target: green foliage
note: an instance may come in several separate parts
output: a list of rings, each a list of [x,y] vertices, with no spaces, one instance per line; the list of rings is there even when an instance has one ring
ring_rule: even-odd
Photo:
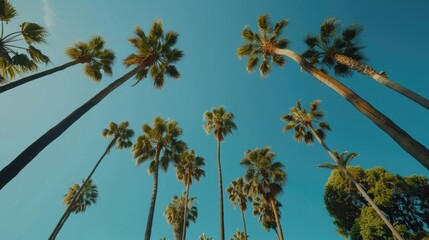
[[[217,141],[221,143],[224,139],[224,136],[232,134],[232,131],[238,129],[233,121],[234,115],[231,113],[225,111],[225,107],[221,105],[217,108],[213,108],[212,107],[210,111],[206,111],[203,115],[203,119],[207,121],[203,124],[203,128],[208,135],[214,128],[214,136]]]
[[[401,235],[407,238],[412,235],[424,231],[429,225],[429,185],[427,177],[418,176],[402,177],[398,175],[394,175],[379,167],[373,169],[365,170],[359,167],[348,167],[349,172],[361,183],[375,203],[379,206],[394,225]],[[366,202],[352,183],[347,179],[343,175],[339,170],[333,170],[325,188],[324,200],[326,209],[333,218],[339,234],[346,237],[353,235],[356,240],[358,231],[363,239],[387,239],[392,237],[390,231],[375,212],[372,208],[366,207]],[[359,231],[355,230],[359,226]]]
[[[13,18],[18,15],[15,9],[10,3],[8,0],[1,0],[0,3],[0,21],[3,21],[7,23]]]
[[[201,167],[205,165],[204,160],[204,158],[197,156],[195,156],[195,151],[193,150],[189,150],[191,151],[186,151],[180,156],[179,160],[176,164],[175,162],[176,172],[176,176],[178,180],[184,182],[185,186],[188,186],[192,184],[192,180],[198,181],[199,180],[201,176],[205,176],[205,172]]]
[[[233,234],[232,238],[228,239],[231,240],[245,240],[249,239],[248,236],[246,236],[244,232],[238,229],[237,229],[235,233]]]
[[[190,227],[189,226],[189,221],[196,222],[198,215],[198,209],[194,204],[197,198],[193,197],[189,198],[187,203],[185,203],[185,197],[183,196],[179,197],[175,195],[172,199],[172,203],[169,203],[164,213],[166,219],[169,226],[173,226],[174,233],[181,236],[183,230],[184,216],[184,209],[186,204],[187,209],[186,228]]]
[[[174,31],[169,31],[164,34],[163,25],[161,20],[156,20],[150,29],[148,36],[145,33],[140,27],[136,27],[135,32],[136,36],[129,39],[130,43],[136,48],[138,54],[131,54],[122,61],[126,68],[132,66],[140,68],[135,78],[137,80],[135,84],[139,83],[142,79],[146,78],[148,73],[153,80],[154,87],[158,88],[162,88],[164,84],[165,76],[166,75],[174,79],[180,79],[180,73],[173,64],[182,59],[183,55],[184,55],[182,51],[174,48],[178,38],[178,33]]]
[[[226,190],[229,193],[228,198],[229,200],[233,205],[235,208],[238,204],[239,206],[241,211],[245,211],[247,208],[247,198],[248,196],[246,191],[246,187],[245,185],[242,177],[232,181],[230,186],[228,186]]]
[[[250,28],[246,27],[242,32],[242,37],[245,41],[245,43],[237,49],[237,54],[239,58],[245,56],[249,56],[246,68],[247,72],[252,72],[258,63],[260,63],[259,70],[261,77],[267,77],[272,70],[271,63],[281,67],[285,65],[286,62],[283,56],[275,54],[275,49],[282,49],[287,47],[289,41],[281,35],[287,25],[288,21],[284,19],[276,23],[273,28],[269,18],[268,14],[263,14],[258,17],[257,25],[258,25],[259,32],[253,32]]]
[[[107,128],[102,130],[102,136],[105,138],[113,137],[113,139],[115,139],[117,149],[122,149],[129,148],[131,147],[133,143],[132,143],[131,139],[134,135],[134,131],[131,129],[129,129],[129,123],[130,122],[126,121],[125,122],[121,122],[119,125],[114,122],[111,122]]]
[[[206,236],[206,234],[204,233],[200,236],[199,236],[198,240],[215,240],[211,237]]]
[[[85,183],[83,190],[82,190],[79,195],[74,202],[74,206],[71,207],[72,212],[76,213],[85,212],[87,207],[93,204],[95,204],[99,195],[98,192],[97,187],[92,181],[90,178],[86,185]],[[65,207],[69,207],[72,202],[72,201],[82,185],[76,184],[78,183],[72,185],[72,186],[64,197],[63,203],[67,206]],[[84,180],[82,180],[82,184],[84,183]]]

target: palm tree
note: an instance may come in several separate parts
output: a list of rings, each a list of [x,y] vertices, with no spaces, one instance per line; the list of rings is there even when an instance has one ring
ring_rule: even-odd
[[[102,79],[102,75],[101,71],[110,76],[112,75],[112,71],[111,67],[113,64],[115,56],[112,50],[106,49],[104,48],[105,40],[100,36],[94,36],[88,43],[84,42],[79,42],[74,44],[73,47],[67,48],[65,53],[73,60],[69,62],[57,67],[32,75],[23,78],[0,87],[0,93],[4,92],[29,82],[54,73],[78,64],[84,64],[84,74],[98,83]]]
[[[247,231],[244,213],[247,209],[247,194],[245,190],[244,182],[242,177],[239,178],[235,180],[233,180],[231,184],[226,190],[229,194],[228,198],[235,208],[238,204],[239,205],[241,213],[242,220],[243,222],[244,232],[245,236],[248,236]]]
[[[232,238],[228,239],[231,240],[246,240],[248,239],[246,234],[238,229],[237,229]]]
[[[67,215],[63,218],[61,222],[61,226],[56,231],[54,236],[51,235],[49,239],[54,239],[60,230],[62,226],[68,218],[71,213],[78,213],[85,212],[87,207],[93,204],[95,204],[99,196],[97,186],[93,183],[91,179],[87,181],[82,180],[82,185],[77,184],[73,184],[65,196],[63,201],[67,208]]]
[[[164,120],[162,117],[158,116],[154,118],[152,127],[145,123],[142,128],[143,132],[143,135],[139,136],[132,148],[137,165],[140,165],[150,160],[150,163],[148,169],[148,173],[154,175],[154,181],[146,229],[145,234],[145,240],[149,240],[150,239],[158,187],[158,175],[159,165],[165,171],[167,170],[170,162],[173,161],[177,162],[180,155],[182,153],[186,150],[186,143],[178,139],[182,133],[182,129],[180,128],[175,120]]]
[[[249,56],[247,67],[247,71],[251,72],[257,65],[261,56],[263,59],[259,68],[261,76],[266,77],[271,71],[270,62],[281,67],[285,64],[285,60],[282,56],[287,56],[299,64],[303,69],[328,86],[343,97],[390,136],[394,140],[406,151],[421,163],[425,167],[429,170],[429,150],[424,146],[409,135],[391,120],[376,109],[354,92],[339,82],[322,71],[314,67],[298,54],[286,48],[288,45],[288,39],[280,36],[288,22],[285,19],[275,24],[274,29],[271,25],[267,14],[258,17],[258,23],[259,33],[253,32],[247,27],[242,31],[242,36],[247,42],[238,49],[237,53],[239,57],[245,56]]]
[[[185,202],[188,202],[189,192],[190,185],[192,184],[192,180],[198,181],[201,176],[205,176],[205,171],[200,168],[205,165],[204,158],[195,155],[195,150],[185,151],[181,156],[179,160],[175,165],[176,169],[177,169],[176,173],[177,179],[185,184]],[[184,206],[183,209],[183,225],[189,225],[185,223],[189,220],[187,220],[187,210],[188,208]],[[184,240],[186,239],[186,228],[183,228],[181,239]]]
[[[63,215],[60,219],[51,235],[49,239],[51,240],[55,239],[62,226],[62,224],[68,216],[73,209],[72,208],[74,201],[77,201],[77,197],[84,190],[91,180],[92,176],[99,165],[104,158],[116,144],[116,149],[122,149],[131,147],[132,143],[130,139],[134,136],[134,131],[128,128],[130,123],[126,121],[119,124],[119,125],[113,122],[110,123],[108,128],[103,129],[102,136],[105,138],[113,137],[106,149],[100,158],[96,163],[92,170],[75,195],[74,199],[71,199],[66,210]]]
[[[205,233],[204,233],[200,236],[199,236],[198,240],[213,240],[213,238],[211,237],[207,237]]]
[[[365,58],[361,50],[364,48],[358,44],[358,37],[363,28],[358,25],[351,25],[339,34],[339,23],[336,18],[330,17],[325,20],[322,24],[318,35],[308,34],[305,38],[305,42],[309,48],[301,55],[310,63],[323,67],[333,68],[336,75],[341,76],[352,76],[352,69],[372,78],[381,84],[403,95],[429,110],[429,100],[410,90],[390,80],[384,71],[380,72],[376,71],[365,63]]]
[[[284,165],[282,163],[274,161],[276,154],[272,152],[270,147],[266,147],[246,151],[245,156],[239,164],[248,168],[245,174],[245,180],[248,185],[249,183],[248,191],[249,189],[249,196],[256,199],[258,197],[270,205],[273,211],[277,227],[279,234],[280,240],[284,240],[282,229],[280,222],[280,215],[276,206],[277,197],[283,190],[283,186],[286,182],[286,174]]]
[[[262,226],[266,231],[271,231],[269,230],[273,229],[277,237],[277,239],[280,239],[279,234],[277,230],[277,226],[273,209],[272,208],[270,203],[269,203],[265,200],[258,197],[255,200],[254,198],[252,202],[253,210],[253,214],[254,216],[258,216],[258,221],[261,222]],[[275,205],[280,219],[281,217],[281,213],[280,209],[283,205],[278,201],[276,201]]]
[[[135,75],[137,83],[146,77],[148,72],[154,81],[153,83],[156,88],[162,88],[164,84],[164,75],[174,78],[180,78],[180,74],[173,64],[180,60],[183,56],[183,52],[173,47],[177,41],[178,37],[178,33],[171,31],[164,34],[161,21],[157,20],[152,24],[148,37],[140,27],[136,27],[136,36],[128,39],[137,50],[137,54],[132,54],[125,59],[124,63],[126,67],[135,65],[135,68],[118,79],[109,85],[85,103],[40,137],[23,151],[9,164],[0,171],[0,190],[21,171],[25,166],[31,162],[34,157],[69,128],[75,122],[87,112],[95,106],[110,93]]]
[[[282,116],[281,119],[286,122],[286,124],[283,129],[284,132],[294,129],[294,137],[296,141],[302,141],[308,144],[313,143],[315,137],[318,142],[319,142],[329,155],[335,162],[343,173],[351,180],[363,196],[379,215],[392,232],[397,239],[403,239],[396,230],[384,214],[372,200],[354,177],[350,174],[345,165],[349,161],[357,155],[354,153],[348,156],[345,152],[341,155],[345,158],[340,160],[338,154],[333,153],[324,142],[326,135],[325,131],[327,131],[331,129],[327,122],[321,121],[325,115],[318,107],[320,100],[316,100],[310,104],[310,110],[308,113],[306,109],[302,109],[300,101],[297,102],[296,106],[290,107],[290,113]],[[317,129],[312,125],[318,125]]]
[[[0,83],[4,83],[9,79],[13,79],[16,75],[32,71],[36,71],[38,67],[37,64],[49,62],[49,58],[33,45],[46,43],[47,30],[36,23],[26,22],[20,23],[20,30],[6,34],[4,31],[4,22],[8,23],[13,18],[17,15],[15,8],[6,0],[2,0],[0,3],[0,20],[1,24],[0,41]],[[24,42],[24,44],[19,44],[19,42]]]
[[[174,196],[171,203],[168,204],[167,208],[164,213],[165,217],[166,215],[167,222],[169,226],[173,225],[174,240],[182,240],[183,229],[189,227],[189,221],[195,222],[198,216],[198,211],[197,207],[192,205],[196,199],[195,197],[192,197],[187,200],[185,196],[177,197],[179,196]],[[186,220],[184,220],[184,211],[186,208]]]
[[[224,220],[223,197],[222,172],[221,168],[220,155],[220,143],[224,140],[224,136],[231,134],[233,130],[238,129],[233,121],[234,115],[225,111],[225,107],[221,105],[217,108],[211,108],[211,110],[204,113],[203,117],[206,121],[203,126],[204,130],[209,135],[214,128],[214,136],[217,142],[217,159],[218,171],[219,191],[220,213],[220,240],[225,240],[224,227]]]

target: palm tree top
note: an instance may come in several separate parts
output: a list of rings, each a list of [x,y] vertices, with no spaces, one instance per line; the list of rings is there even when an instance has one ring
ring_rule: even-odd
[[[189,225],[189,221],[195,222],[198,217],[198,209],[194,204],[197,198],[195,197],[189,197],[187,204],[185,201],[184,193],[180,197],[176,195],[172,197],[172,202],[167,205],[167,209],[165,210],[164,215],[166,216],[167,222],[171,227],[172,224],[174,228],[181,230],[183,226],[184,208],[186,204],[187,209],[186,227],[190,226]]]
[[[364,47],[359,44],[359,34],[363,31],[363,27],[358,24],[351,24],[342,31],[339,21],[333,17],[329,17],[324,21],[320,27],[319,34],[315,35],[311,34],[307,34],[304,40],[308,48],[302,55],[309,63],[319,65],[324,72],[326,67],[330,69],[334,68],[335,75],[347,77],[352,75],[353,71],[347,66],[337,63],[334,59],[334,54],[341,54],[360,62],[365,62],[366,58],[361,51]]]
[[[226,111],[224,106],[222,104],[217,108],[213,108],[212,107],[210,111],[206,111],[203,115],[203,119],[207,121],[203,125],[204,130],[209,135],[214,128],[214,135],[217,141],[222,142],[225,135],[232,134],[232,130],[238,129],[233,120],[235,114]]]
[[[293,129],[295,133],[294,137],[296,141],[303,141],[306,143],[310,144],[314,142],[314,137],[312,133],[308,128],[313,127],[313,125],[317,125],[318,127],[315,131],[322,140],[324,140],[326,136],[325,130],[326,131],[332,130],[331,129],[328,123],[322,120],[324,117],[324,113],[319,109],[319,105],[322,100],[314,100],[310,105],[310,109],[309,111],[301,106],[301,102],[297,101],[296,105],[290,108],[290,113],[283,115],[280,119],[287,124],[283,127],[283,131],[286,132]]]
[[[340,154],[336,150],[332,152],[339,163],[339,165],[335,164],[326,163],[318,165],[316,166],[320,168],[336,169],[341,165],[345,167],[347,167],[353,159],[359,155],[358,153],[354,152],[348,153],[348,151],[345,151]]]
[[[154,81],[153,84],[156,88],[162,88],[164,84],[164,79],[166,75],[174,79],[179,79],[181,76],[178,70],[173,64],[182,59],[184,55],[182,51],[174,47],[177,41],[179,34],[174,31],[170,31],[164,33],[162,21],[160,20],[155,20],[147,35],[140,27],[135,27],[135,37],[129,38],[130,43],[136,48],[137,52],[130,55],[124,59],[123,63],[126,67],[135,66],[135,67],[144,66],[145,68],[139,71],[136,75],[136,84],[147,77],[148,72]]]
[[[180,156],[187,148],[186,143],[178,138],[182,135],[183,131],[178,125],[177,121],[168,119],[163,119],[160,115],[154,118],[152,127],[145,123],[142,127],[143,135],[139,136],[133,146],[133,152],[137,165],[143,164],[145,162],[150,159],[153,160],[149,166],[148,170],[151,175],[155,169],[155,159],[158,149],[161,155],[160,159],[160,163],[163,170],[166,171],[171,160],[177,162]]]
[[[191,151],[187,151],[183,152],[179,159],[179,160],[175,165],[177,169],[176,174],[178,180],[184,182],[186,186],[188,186],[192,184],[192,180],[199,181],[199,180],[201,176],[205,176],[205,172],[201,167],[205,165],[204,159],[203,157],[195,156],[195,151],[193,150],[189,150]]]
[[[274,53],[275,49],[282,49],[287,48],[289,41],[287,38],[281,36],[283,31],[288,24],[288,20],[284,19],[276,23],[273,28],[268,14],[263,14],[258,17],[257,23],[259,32],[253,32],[249,27],[245,27],[241,34],[243,39],[245,40],[245,44],[244,44],[238,48],[237,53],[238,57],[249,56],[246,68],[247,72],[252,72],[258,63],[262,60],[259,69],[261,77],[267,77],[271,70],[271,63],[281,67],[285,65],[286,61],[283,56]]]
[[[233,205],[235,208],[238,204],[239,205],[241,210],[244,211],[247,209],[247,197],[246,187],[244,181],[242,177],[232,181],[230,186],[228,186],[226,190],[229,194],[228,198],[229,200]]]
[[[12,6],[8,0],[1,0],[0,3],[0,21],[4,21],[7,23],[13,18],[18,15],[16,9]]]
[[[112,75],[112,66],[115,59],[115,55],[113,51],[109,49],[104,48],[105,43],[104,39],[100,36],[93,36],[89,42],[78,42],[73,44],[73,46],[65,50],[65,52],[71,59],[79,61],[80,63],[84,63],[84,70],[85,74],[93,80],[98,82],[102,79],[102,75],[101,70],[106,74],[110,76]]]
[[[75,213],[85,212],[87,207],[93,204],[95,204],[99,196],[97,186],[93,183],[92,179],[89,179],[87,183],[87,184],[84,185],[84,188],[76,200],[76,205],[71,210]],[[77,183],[72,185],[72,186],[64,197],[63,201],[67,208],[71,204],[74,197],[79,190],[81,186],[81,185],[77,184]],[[83,185],[85,181],[83,179],[82,181],[82,185]]]
[[[133,143],[130,139],[134,136],[134,131],[131,129],[129,129],[129,123],[128,121],[124,121],[119,124],[119,125],[114,122],[111,122],[108,127],[108,128],[103,129],[102,134],[103,137],[106,138],[112,137],[117,139],[117,149],[123,149],[131,147]]]

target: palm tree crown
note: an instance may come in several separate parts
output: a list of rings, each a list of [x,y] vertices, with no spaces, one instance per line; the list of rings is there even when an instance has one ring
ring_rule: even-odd
[[[168,224],[173,226],[175,231],[180,237],[183,229],[184,217],[184,210],[185,206],[187,207],[186,228],[189,227],[189,221],[195,222],[198,216],[198,210],[196,206],[193,205],[196,200],[195,196],[188,199],[187,204],[185,204],[185,197],[183,196],[179,197],[175,195],[172,199],[172,202],[168,204],[167,208],[164,213]]]
[[[131,139],[134,135],[134,131],[131,129],[129,129],[129,123],[130,122],[126,121],[119,124],[119,125],[114,122],[111,122],[108,127],[108,128],[103,129],[102,134],[103,137],[106,138],[113,137],[116,141],[116,145],[117,149],[123,149],[128,148],[132,146],[132,142]]]
[[[247,208],[247,194],[245,190],[245,185],[242,177],[232,181],[231,184],[226,190],[229,194],[228,198],[235,208],[238,204],[241,210],[241,211],[245,211]]]
[[[148,66],[139,70],[135,77],[137,81],[136,84],[146,77],[148,73],[154,81],[153,84],[155,88],[162,88],[164,84],[164,77],[166,75],[174,79],[179,79],[181,75],[177,69],[173,64],[181,60],[183,56],[183,52],[173,47],[176,43],[178,38],[178,33],[174,31],[169,31],[164,34],[161,20],[155,20],[147,36],[140,27],[136,27],[135,31],[136,37],[129,38],[129,40],[133,46],[137,49],[137,53],[134,53],[128,56],[123,62],[126,67],[135,66]]]
[[[262,60],[259,69],[261,77],[267,77],[271,70],[271,63],[281,67],[285,65],[286,62],[283,56],[274,53],[274,49],[282,49],[287,48],[289,42],[287,38],[280,36],[289,21],[284,19],[276,23],[273,28],[270,22],[268,14],[263,14],[258,17],[258,26],[259,32],[253,32],[246,26],[242,32],[242,38],[247,42],[237,49],[237,54],[240,58],[244,56],[249,56],[246,68],[247,72],[252,72],[260,61],[260,57]]]
[[[177,121],[173,120],[164,120],[160,115],[154,118],[152,127],[145,123],[142,128],[144,134],[138,137],[136,142],[133,146],[134,157],[138,166],[150,159],[154,160],[149,165],[148,173],[152,174],[155,169],[155,160],[157,150],[162,151],[162,156],[160,156],[160,163],[163,170],[167,170],[168,167],[171,160],[177,162],[182,152],[186,150],[186,143],[178,139],[181,135],[183,131],[178,125]]]
[[[0,21],[3,21],[7,23],[13,18],[18,15],[15,9],[10,3],[8,0],[1,0],[0,3]]]
[[[93,36],[89,42],[79,42],[75,43],[72,47],[68,48],[65,52],[71,59],[75,60],[80,63],[84,63],[84,70],[85,74],[93,80],[97,81],[101,81],[102,75],[101,70],[106,74],[110,76],[112,75],[112,67],[115,57],[115,56],[112,50],[104,48],[105,43],[104,39],[100,36]]]
[[[346,151],[340,154],[336,151],[336,150],[332,152],[338,161],[338,164],[333,164],[327,163],[318,165],[317,167],[322,168],[334,169],[338,169],[340,164],[341,166],[346,167],[350,164],[351,160],[358,156],[359,154],[355,152],[349,153]]]
[[[322,140],[325,139],[326,135],[325,131],[332,130],[327,122],[321,121],[324,117],[324,113],[320,110],[318,106],[321,101],[319,100],[314,100],[310,105],[310,110],[308,113],[306,109],[302,109],[300,101],[297,102],[296,106],[292,106],[290,109],[290,113],[284,115],[280,118],[287,123],[283,128],[284,132],[294,129],[294,137],[296,141],[303,141],[306,143],[310,144],[314,142],[314,136],[309,128],[313,128],[313,124],[316,123],[318,126],[315,131]]]
[[[90,179],[87,184],[84,185],[84,188],[74,202],[75,206],[72,206],[72,212],[76,213],[85,212],[87,207],[93,204],[95,204],[99,195],[98,193],[97,186],[93,183],[91,179]],[[76,183],[72,185],[72,186],[64,197],[63,201],[67,208],[68,207],[72,204],[74,198],[80,188],[80,185]],[[84,183],[84,181],[81,182]]]
[[[308,34],[305,38],[305,43],[307,44],[308,48],[302,55],[309,63],[321,66],[321,67],[333,68],[336,75],[341,76],[352,76],[352,70],[347,66],[337,62],[334,58],[335,54],[340,54],[351,58],[360,62],[364,62],[366,58],[361,51],[364,48],[358,44],[357,39],[363,28],[361,26],[354,24],[349,26],[339,34],[339,23],[336,18],[330,17],[325,20],[321,25],[319,34],[317,35]]]
[[[177,169],[176,174],[178,180],[184,182],[185,186],[188,186],[192,184],[192,180],[193,178],[196,182],[197,181],[199,180],[201,176],[205,176],[205,172],[201,167],[205,165],[203,157],[195,156],[195,151],[193,150],[189,150],[191,151],[186,151],[181,155],[179,160],[175,165]]]
[[[224,141],[224,136],[231,134],[233,130],[238,129],[233,121],[234,115],[231,113],[225,111],[225,107],[221,105],[217,108],[211,108],[211,110],[204,113],[203,117],[206,121],[203,126],[203,127],[207,134],[211,133],[212,129],[214,129],[214,135],[217,141],[220,142]]]

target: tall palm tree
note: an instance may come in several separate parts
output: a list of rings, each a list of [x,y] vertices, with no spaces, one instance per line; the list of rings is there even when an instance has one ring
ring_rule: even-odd
[[[19,80],[0,86],[0,93],[4,92],[29,82],[54,73],[78,64],[84,64],[84,74],[96,82],[99,82],[102,78],[102,71],[106,74],[110,76],[112,75],[112,71],[111,67],[113,64],[115,56],[112,50],[106,49],[104,48],[105,42],[101,36],[95,36],[88,42],[78,42],[64,52],[73,60],[69,62],[57,67],[25,77]]]
[[[57,229],[57,231],[53,237],[52,236],[48,239],[55,239],[55,237],[71,213],[78,213],[85,212],[87,207],[93,204],[95,204],[99,196],[97,186],[93,183],[91,179],[85,184],[85,180],[82,180],[82,185],[77,184],[73,184],[65,196],[63,201],[66,207],[71,210],[67,211],[66,217],[62,219],[61,223],[61,227]]]
[[[190,185],[191,185],[193,180],[198,181],[201,176],[205,176],[205,171],[200,168],[205,165],[204,158],[195,155],[195,150],[189,150],[191,151],[186,151],[180,156],[179,160],[175,165],[176,169],[177,169],[176,173],[177,179],[185,184],[185,203],[188,202],[189,192]],[[183,213],[183,225],[187,226],[186,221],[187,223],[187,212],[188,208],[184,204]],[[186,239],[186,228],[183,228],[181,239],[184,240]]]
[[[4,83],[9,79],[13,79],[16,75],[32,71],[36,71],[38,67],[37,65],[41,63],[49,63],[49,58],[33,45],[46,43],[47,30],[36,23],[26,22],[20,23],[20,30],[9,33],[8,34],[4,32],[5,29],[4,22],[8,23],[13,18],[17,15],[15,8],[6,0],[2,0],[0,3],[0,22],[1,26],[0,37],[0,83]]]
[[[238,129],[233,121],[234,115],[231,113],[225,111],[225,107],[221,105],[217,108],[211,108],[211,110],[204,113],[203,117],[206,121],[203,126],[204,130],[209,135],[214,128],[214,136],[217,142],[217,158],[218,172],[219,192],[220,214],[220,240],[225,240],[224,227],[224,219],[223,196],[222,173],[221,167],[220,156],[220,144],[224,139],[225,136],[232,133],[233,130]]]
[[[246,151],[245,156],[240,163],[243,166],[247,167],[245,175],[245,180],[249,185],[249,196],[256,199],[258,197],[269,204],[274,214],[275,220],[279,234],[280,240],[284,240],[282,229],[280,222],[280,216],[276,204],[278,195],[283,191],[283,186],[286,182],[287,176],[282,163],[274,161],[276,154],[272,152],[270,147],[264,147]]]
[[[247,71],[251,72],[257,65],[260,57],[263,59],[259,68],[261,76],[266,77],[271,71],[270,63],[280,66],[285,65],[285,60],[283,56],[287,56],[299,64],[307,72],[328,86],[347,100],[358,110],[376,124],[380,128],[384,131],[406,151],[416,159],[426,168],[429,170],[429,150],[419,142],[413,138],[391,120],[376,109],[354,92],[339,82],[322,71],[314,67],[298,54],[286,48],[288,45],[288,39],[280,36],[288,22],[285,19],[275,24],[274,29],[271,25],[267,14],[258,17],[258,24],[259,32],[254,32],[246,27],[242,32],[242,36],[247,42],[237,50],[238,57],[248,56]]]
[[[145,123],[142,128],[144,134],[138,137],[132,149],[137,165],[140,165],[150,160],[148,169],[148,173],[154,175],[154,181],[146,229],[145,234],[145,240],[150,240],[153,218],[158,188],[158,175],[159,165],[165,171],[167,170],[170,162],[173,161],[177,162],[180,155],[182,153],[186,150],[186,143],[178,139],[182,133],[182,129],[180,128],[175,120],[164,120],[162,117],[158,116],[154,118],[152,127]]]
[[[73,199],[71,199],[66,210],[60,219],[49,238],[51,240],[55,239],[62,226],[62,222],[67,218],[71,211],[73,211],[72,207],[80,194],[84,190],[91,180],[92,176],[99,165],[104,158],[116,144],[117,149],[131,148],[132,143],[130,139],[134,136],[134,131],[128,128],[130,122],[126,121],[119,124],[119,125],[113,122],[110,123],[108,128],[102,130],[102,137],[107,138],[113,137],[106,149],[102,155],[96,163],[92,170],[85,180],[82,185],[78,190]]]
[[[141,28],[137,26],[135,32],[136,36],[128,39],[137,50],[137,54],[132,54],[125,59],[124,63],[126,67],[135,66],[135,68],[113,82],[49,130],[24,150],[9,164],[0,171],[0,190],[21,171],[25,166],[31,162],[34,157],[69,128],[75,122],[87,112],[95,106],[110,93],[135,75],[137,83],[146,77],[148,72],[153,79],[154,87],[159,88],[163,87],[165,75],[176,79],[180,78],[180,74],[173,64],[180,60],[183,56],[183,52],[173,47],[177,41],[178,37],[178,32],[170,31],[164,34],[161,20],[156,20],[153,24],[147,37]]]
[[[370,77],[379,83],[401,94],[419,104],[429,110],[429,100],[389,79],[385,72],[378,72],[366,64],[364,54],[360,51],[364,48],[358,44],[358,37],[363,28],[358,25],[349,25],[344,31],[340,32],[339,22],[336,18],[330,17],[325,20],[322,24],[318,35],[308,34],[305,38],[305,42],[309,48],[301,55],[308,61],[313,64],[323,67],[333,68],[336,75],[341,76],[352,76],[352,69]]]
[[[167,208],[164,213],[166,217],[168,225],[173,226],[174,240],[182,240],[183,229],[189,227],[189,221],[195,222],[198,216],[198,211],[197,207],[193,205],[196,199],[194,196],[188,199],[184,199],[187,197],[181,196],[182,197],[174,196],[171,203],[168,204]],[[186,208],[186,218],[183,216]]]
[[[242,177],[232,181],[231,184],[226,190],[229,194],[228,198],[235,208],[238,204],[239,206],[243,223],[245,237],[246,236],[247,239],[247,235],[248,237],[244,213],[247,209],[247,194],[245,190],[245,185]]]
[[[397,239],[403,239],[396,230],[384,214],[372,200],[367,193],[350,173],[344,165],[353,158],[355,154],[348,155],[342,154],[343,157],[347,157],[350,159],[343,159],[339,160],[338,154],[334,154],[327,146],[324,141],[326,134],[325,132],[331,129],[328,123],[323,121],[324,114],[318,107],[320,100],[316,100],[310,104],[310,112],[302,108],[299,100],[296,105],[290,108],[290,113],[282,116],[281,119],[286,122],[283,131],[288,131],[292,129],[294,130],[294,137],[296,141],[302,141],[308,144],[313,143],[315,138],[335,162],[343,173],[350,179],[363,196],[379,215],[392,232]],[[317,125],[317,128],[313,125]]]

